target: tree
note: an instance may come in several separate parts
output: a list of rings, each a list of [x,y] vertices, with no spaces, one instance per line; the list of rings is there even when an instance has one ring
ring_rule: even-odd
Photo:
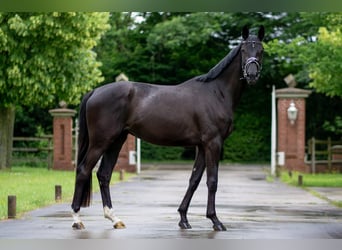
[[[292,67],[297,69],[297,81],[304,82],[309,86],[317,90],[317,92],[326,94],[328,96],[338,96],[342,97],[342,91],[340,75],[342,68],[341,64],[342,58],[342,13],[301,13],[302,18],[308,22],[315,24],[315,31],[309,35],[305,36],[301,33],[289,41],[276,39],[269,43],[267,47],[269,53],[277,56],[278,60],[282,62],[284,68]]]
[[[99,68],[100,64],[96,59],[96,54],[92,50],[101,36],[109,27],[108,23],[109,13],[62,13],[55,12],[51,13],[0,13],[0,143],[0,169],[10,166],[15,105],[33,105],[37,104],[44,107],[63,100],[70,104],[78,103],[81,95],[103,80]]]
[[[115,77],[127,68],[127,67],[120,69],[121,62],[125,66],[131,58],[134,53],[134,46],[136,46],[136,40],[135,42],[136,33],[132,27],[134,27],[134,20],[131,13],[124,13],[116,12],[110,14],[109,23],[111,28],[104,34],[99,43],[95,48],[98,57],[102,64],[100,68],[103,73],[104,79],[103,83],[107,83],[115,81]],[[128,72],[124,72],[129,76]]]
[[[341,80],[342,64],[342,35],[341,31],[342,27],[342,21],[339,28],[333,29],[329,31],[326,27],[321,27],[319,30],[318,41],[312,47],[308,53],[308,59],[314,59],[313,57],[315,56],[316,61],[309,65],[309,77],[313,80],[309,85],[314,88],[318,91],[316,92],[324,93],[329,96],[337,96],[342,97],[342,84]]]

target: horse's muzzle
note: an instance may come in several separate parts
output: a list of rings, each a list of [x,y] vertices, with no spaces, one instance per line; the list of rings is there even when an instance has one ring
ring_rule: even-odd
[[[243,68],[243,78],[246,79],[247,83],[251,85],[254,85],[257,81],[259,79],[261,68],[261,66],[257,58],[253,57],[249,58],[248,58]]]
[[[255,85],[258,79],[259,78],[246,78],[248,84],[251,85]]]

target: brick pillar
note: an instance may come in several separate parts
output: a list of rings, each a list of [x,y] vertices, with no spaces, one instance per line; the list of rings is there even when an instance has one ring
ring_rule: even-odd
[[[126,141],[125,141],[119,154],[118,160],[116,165],[115,168],[116,171],[123,169],[128,172],[136,172],[136,155],[135,157],[136,151],[135,138],[134,136],[129,134]]]
[[[278,133],[277,138],[277,152],[284,152],[285,158],[285,168],[289,170],[294,170],[304,172],[309,172],[309,167],[304,163],[305,151],[305,98],[307,98],[311,92],[311,91],[299,89],[292,87],[276,90],[276,97],[278,98],[277,107],[277,123],[278,127],[277,129]],[[293,124],[289,121],[287,111],[292,100],[298,110],[298,115],[296,120]]]
[[[53,158],[53,169],[58,170],[74,170],[74,166],[72,162],[72,145],[73,147],[72,138],[72,117],[75,115],[76,111],[71,109],[63,108],[57,109],[49,110],[49,112],[53,117],[53,143],[54,147]]]

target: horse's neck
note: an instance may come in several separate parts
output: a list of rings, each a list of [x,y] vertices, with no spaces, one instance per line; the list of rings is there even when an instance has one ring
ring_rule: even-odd
[[[220,78],[220,81],[218,81],[219,87],[224,94],[226,99],[231,105],[233,110],[235,110],[239,102],[244,89],[245,89],[246,84],[244,80],[240,80],[242,76],[241,61],[241,56],[237,55],[235,59],[233,61],[224,71],[219,78]]]

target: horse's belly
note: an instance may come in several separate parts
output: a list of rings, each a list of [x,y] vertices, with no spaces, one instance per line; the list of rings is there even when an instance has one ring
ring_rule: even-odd
[[[173,121],[169,119],[162,118],[154,119],[150,117],[150,118],[142,120],[138,123],[134,124],[128,128],[128,131],[134,135],[148,142],[155,144],[167,146],[184,146],[197,145],[200,141],[200,136],[195,126],[191,126],[190,124],[184,124],[184,122],[180,122],[177,119]]]

